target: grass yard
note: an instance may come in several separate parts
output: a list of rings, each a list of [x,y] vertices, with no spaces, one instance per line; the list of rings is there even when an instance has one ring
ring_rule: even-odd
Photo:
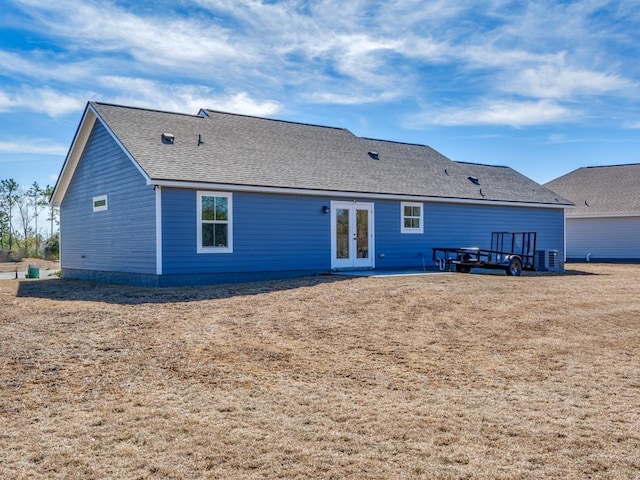
[[[101,285],[56,279],[0,282],[0,479],[103,478],[247,479],[298,478],[341,479],[640,479],[640,265],[574,265],[566,275],[525,274],[520,278],[485,274],[374,278],[321,277],[243,285],[161,290]]]

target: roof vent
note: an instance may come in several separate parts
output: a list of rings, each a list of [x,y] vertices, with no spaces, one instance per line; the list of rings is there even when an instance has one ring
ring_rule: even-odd
[[[173,134],[167,133],[162,133],[161,137],[163,145],[164,144],[174,144],[175,140],[175,136]]]
[[[479,179],[477,177],[469,176],[468,179],[470,181],[474,184],[476,185],[480,185]]]
[[[369,151],[368,154],[371,158],[375,160],[379,160],[379,155],[378,153],[373,151]]]

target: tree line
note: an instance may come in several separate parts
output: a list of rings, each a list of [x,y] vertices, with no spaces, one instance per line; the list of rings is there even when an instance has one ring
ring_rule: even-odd
[[[41,258],[58,258],[59,252],[59,224],[58,209],[53,207],[49,201],[54,189],[49,185],[43,188],[36,181],[29,187],[20,186],[14,179],[0,179],[0,250],[9,250],[14,258],[36,257]]]

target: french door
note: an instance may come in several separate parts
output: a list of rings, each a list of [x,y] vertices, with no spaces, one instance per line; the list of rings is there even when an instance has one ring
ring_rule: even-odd
[[[369,268],[374,267],[374,241],[373,216],[373,203],[341,202],[331,202],[331,248],[332,260],[331,265],[332,269]]]

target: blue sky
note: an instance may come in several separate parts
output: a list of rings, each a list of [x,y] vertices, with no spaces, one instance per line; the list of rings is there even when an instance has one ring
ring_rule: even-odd
[[[583,166],[640,162],[640,1],[589,0],[571,1],[379,0],[157,0],[149,1],[87,0],[4,0],[0,24],[0,178],[14,178],[22,185],[55,183],[87,100],[190,113],[206,108],[346,128],[361,136],[429,145],[453,160],[510,166],[541,183]]]

